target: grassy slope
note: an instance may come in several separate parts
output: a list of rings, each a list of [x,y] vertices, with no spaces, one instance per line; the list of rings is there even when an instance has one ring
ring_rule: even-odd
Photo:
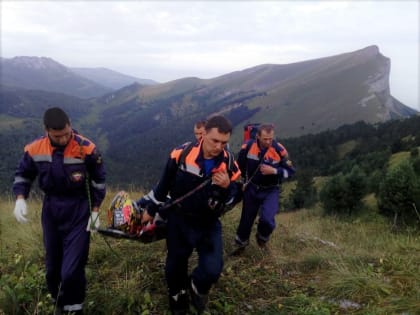
[[[277,216],[278,227],[272,236],[268,250],[259,249],[253,238],[249,247],[241,256],[229,257],[240,212],[238,208],[223,217],[226,259],[223,275],[210,294],[209,309],[211,314],[396,314],[400,313],[415,314],[420,308],[420,276],[418,272],[420,265],[420,244],[418,235],[391,234],[387,224],[370,209],[362,218],[341,221],[331,217],[322,217],[318,210],[304,210],[292,213],[282,213]],[[92,239],[91,253],[87,271],[89,286],[86,305],[89,314],[168,314],[164,276],[165,246],[164,241],[151,244],[144,244],[132,241],[111,239],[96,235]],[[0,268],[4,283],[16,282],[27,286],[26,290],[17,287],[10,289],[18,296],[22,296],[21,290],[28,293],[26,306],[29,314],[41,314],[46,308],[46,296],[43,278],[43,253],[39,219],[40,202],[33,200],[29,204],[31,223],[27,225],[20,225],[15,222],[12,213],[13,201],[2,198],[0,203],[3,213],[0,229]],[[8,306],[7,300],[0,300],[0,309]],[[110,192],[104,205],[108,205],[114,194]],[[0,289],[0,299],[10,295]],[[197,257],[193,254],[191,265],[195,263]],[[102,225],[107,221],[103,212]],[[368,208],[372,206],[372,201],[368,201]],[[138,192],[131,195],[138,198]]]

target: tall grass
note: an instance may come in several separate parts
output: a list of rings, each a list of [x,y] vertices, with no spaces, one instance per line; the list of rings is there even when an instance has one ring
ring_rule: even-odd
[[[208,314],[411,314],[420,314],[420,249],[419,234],[413,231],[397,234],[391,232],[388,223],[376,214],[373,206],[368,206],[365,214],[355,218],[340,219],[322,216],[322,209],[317,208],[278,214],[277,227],[266,250],[259,248],[253,237],[247,249],[239,256],[229,255],[233,248],[233,241],[241,210],[237,208],[222,218],[224,229],[225,267],[222,276],[209,295]],[[164,276],[166,248],[164,241],[147,244],[134,241],[108,238],[95,234],[92,238],[89,262],[87,266],[88,289],[85,307],[87,314],[169,314]],[[12,213],[14,201],[4,196],[0,202],[2,213],[0,224],[0,314],[49,314],[51,307],[44,281],[42,234],[40,224],[40,200],[29,201],[30,223],[25,225],[17,224]],[[114,194],[110,192],[104,203],[105,209]],[[101,217],[102,226],[106,224],[106,214],[103,210]],[[197,260],[195,253],[191,259],[192,266]],[[137,197],[142,194],[133,192],[132,196]]]

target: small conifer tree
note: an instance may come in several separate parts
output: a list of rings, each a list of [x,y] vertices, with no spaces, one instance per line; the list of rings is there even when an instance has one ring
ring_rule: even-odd
[[[419,226],[420,220],[420,215],[418,212],[420,201],[420,183],[419,178],[414,171],[413,167],[409,161],[405,160],[398,165],[388,171],[383,181],[381,182],[378,197],[378,205],[381,212],[382,213],[393,217],[393,227],[395,228],[410,225],[415,225]]]

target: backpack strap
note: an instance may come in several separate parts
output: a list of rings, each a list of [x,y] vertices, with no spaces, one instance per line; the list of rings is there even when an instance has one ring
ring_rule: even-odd
[[[185,167],[185,161],[186,157],[192,149],[195,143],[193,142],[188,142],[186,146],[183,149],[183,150],[180,155],[178,162],[178,168],[181,165]]]
[[[227,169],[229,173],[229,176],[230,178],[235,171],[234,158],[234,157],[233,153],[229,150],[225,150],[228,156]]]
[[[245,152],[245,156],[247,156],[249,151],[251,147],[255,140],[256,143],[256,140],[252,139],[251,139],[247,141],[246,144]]]
[[[281,151],[283,150],[278,143],[278,142],[273,139],[272,142],[272,148],[273,146],[275,150],[279,155],[281,158]]]

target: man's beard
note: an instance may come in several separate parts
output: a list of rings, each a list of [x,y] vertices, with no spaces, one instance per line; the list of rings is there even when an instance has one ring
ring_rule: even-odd
[[[55,142],[48,136],[51,144],[52,146],[58,149],[64,149],[67,145],[67,143],[63,145],[60,144]]]

